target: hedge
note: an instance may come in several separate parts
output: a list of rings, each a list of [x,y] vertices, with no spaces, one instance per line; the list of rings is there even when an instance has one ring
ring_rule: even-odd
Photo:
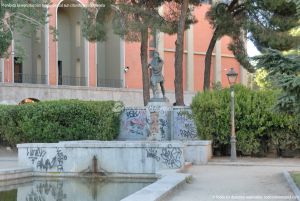
[[[59,101],[51,101],[13,106],[0,106],[0,137],[2,141],[6,142],[10,145],[14,146],[19,143],[41,143],[45,142],[49,143],[54,142],[72,140],[112,140],[116,138],[119,132],[120,114],[122,110],[115,110],[116,106],[123,105],[119,102],[109,101],[90,101],[68,100],[61,100]]]
[[[300,122],[296,117],[285,114],[277,113],[272,110],[275,103],[278,92],[274,91],[255,91],[245,87],[238,85],[235,88],[235,114],[237,142],[237,151],[244,155],[253,155],[264,154],[272,149],[276,149],[279,154],[283,150],[295,150],[300,148]],[[191,107],[193,112],[193,116],[196,124],[200,139],[206,139],[213,140],[213,145],[214,149],[219,151],[223,154],[228,154],[230,138],[230,90],[228,89],[216,90],[197,94],[193,100]]]

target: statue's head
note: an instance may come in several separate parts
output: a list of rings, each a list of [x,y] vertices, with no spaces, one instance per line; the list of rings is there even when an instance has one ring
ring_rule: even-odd
[[[160,56],[159,57],[159,52],[155,51],[154,50],[153,57],[154,58],[159,58]]]

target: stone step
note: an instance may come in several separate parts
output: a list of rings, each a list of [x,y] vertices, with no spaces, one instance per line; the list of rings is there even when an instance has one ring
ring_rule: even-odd
[[[13,167],[15,168],[0,169],[0,181],[11,180],[23,178],[30,177],[34,176],[33,175],[33,168],[23,167]]]

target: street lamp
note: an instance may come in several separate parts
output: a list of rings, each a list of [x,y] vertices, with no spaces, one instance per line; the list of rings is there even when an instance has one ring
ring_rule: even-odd
[[[236,159],[236,137],[235,130],[234,105],[234,85],[236,82],[238,75],[238,73],[233,70],[235,69],[231,68],[227,74],[226,73],[230,86],[231,104],[231,140],[230,138],[231,146],[231,161],[235,161]]]

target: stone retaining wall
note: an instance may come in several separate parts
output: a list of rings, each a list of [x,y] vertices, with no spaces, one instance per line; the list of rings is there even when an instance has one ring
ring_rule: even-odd
[[[19,166],[32,167],[35,173],[42,173],[42,175],[53,175],[54,172],[56,176],[71,175],[76,175],[94,171],[95,167],[94,158],[97,160],[96,167],[98,172],[117,174],[155,174],[158,170],[165,169],[181,169],[186,161],[194,162],[198,164],[206,163],[210,156],[211,145],[211,141],[195,141],[191,142],[161,141],[142,141],[138,142],[134,141],[115,141],[111,142],[95,141],[76,141],[72,142],[48,143],[17,144],[18,150]]]
[[[0,83],[0,104],[12,104],[14,105],[19,103],[26,98],[33,98],[38,99],[42,101],[49,100],[69,99],[92,100],[109,100],[122,101],[127,107],[134,106],[143,106],[143,91],[139,89],[115,88],[86,87],[72,86],[54,86],[31,84],[16,84]],[[184,92],[185,104],[190,105],[195,94],[191,92]],[[175,102],[175,97],[174,92],[170,91],[166,91],[166,95],[170,100],[171,103]]]

